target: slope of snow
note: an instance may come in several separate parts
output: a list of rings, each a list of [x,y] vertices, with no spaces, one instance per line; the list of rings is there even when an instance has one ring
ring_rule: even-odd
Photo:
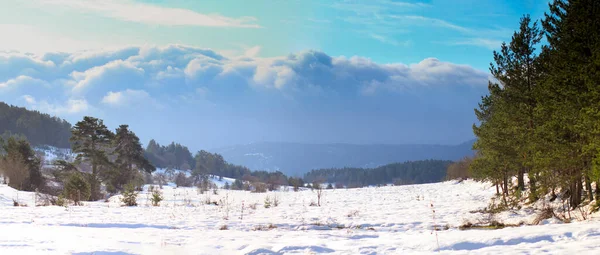
[[[311,202],[318,202],[315,191],[254,193],[243,191],[219,190],[217,196],[211,192],[199,194],[196,188],[177,188],[167,185],[162,190],[165,199],[158,208],[150,206],[150,195],[145,191],[138,195],[138,207],[120,207],[119,196],[112,197],[108,202],[91,202],[79,207],[12,207],[12,200],[17,197],[32,206],[32,193],[19,192],[0,184],[0,254],[313,254],[317,253],[336,254],[482,254],[566,254],[595,254],[600,247],[600,221],[596,219],[568,224],[548,224],[496,230],[457,230],[458,225],[487,216],[468,212],[486,207],[495,190],[486,184],[467,181],[461,183],[449,182],[430,184],[375,188],[324,190],[321,207],[309,206]],[[500,220],[531,221],[534,214],[507,213],[499,215]],[[264,203],[266,197],[280,200],[277,207],[265,208]],[[433,226],[449,226],[448,230],[432,232]],[[208,205],[207,201],[219,203]]]
[[[38,146],[33,148],[36,152],[42,155],[43,155],[44,165],[50,165],[56,160],[65,160],[69,162],[71,162],[75,160],[76,154],[71,151],[70,149],[64,148],[59,148],[51,146]]]

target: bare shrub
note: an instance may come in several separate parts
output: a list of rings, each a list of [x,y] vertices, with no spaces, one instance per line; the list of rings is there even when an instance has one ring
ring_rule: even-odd
[[[470,176],[469,168],[473,159],[474,158],[469,157],[465,157],[460,160],[456,162],[451,163],[447,168],[446,176],[446,180],[456,180],[454,179],[463,180],[471,177]]]
[[[347,217],[357,217],[359,215],[359,211],[357,210],[354,210],[350,211],[347,215]]]
[[[263,183],[259,182],[255,182],[254,184],[253,182],[254,190],[251,192],[256,193],[266,193],[267,191],[267,185]]]
[[[249,205],[249,208],[253,210],[256,210],[257,208],[257,203],[253,203]]]
[[[313,185],[315,192],[316,190],[317,198],[317,204],[320,208],[321,204],[321,200],[323,196],[324,193],[322,192],[324,191],[321,184],[316,183],[319,185]]]
[[[219,230],[228,230],[229,229],[227,225],[223,225],[219,227]]]
[[[543,208],[533,221],[532,223],[533,225],[537,225],[541,223],[543,220],[548,219],[549,219],[555,216],[553,209],[550,207],[546,207],[544,208]]]
[[[185,175],[185,173],[181,172],[180,172],[175,176],[175,180],[174,181],[177,187],[191,187],[192,185],[192,180]]]
[[[269,223],[271,224],[265,225],[258,225],[253,228],[254,231],[266,231],[274,229],[278,228],[277,227],[276,225]]]

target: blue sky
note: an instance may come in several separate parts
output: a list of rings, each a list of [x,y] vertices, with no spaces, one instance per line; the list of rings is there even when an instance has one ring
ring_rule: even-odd
[[[104,1],[78,0],[2,0],[0,8],[0,100],[59,116],[74,122],[86,115],[99,116],[112,128],[128,122],[144,142],[153,137],[164,144],[173,140],[189,145],[192,149],[209,148],[260,141],[280,141],[322,143],[458,143],[472,138],[473,111],[481,95],[485,94],[492,52],[503,41],[508,41],[522,14],[528,13],[539,19],[547,7],[547,1],[485,1],[465,0],[399,1],[395,0],[333,1],[199,1],[183,0],[161,1],[108,0]]]

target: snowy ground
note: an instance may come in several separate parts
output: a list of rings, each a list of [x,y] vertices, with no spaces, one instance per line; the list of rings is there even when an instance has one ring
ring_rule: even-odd
[[[165,199],[159,207],[150,207],[147,193],[142,192],[138,198],[139,207],[120,207],[118,197],[111,198],[110,202],[92,202],[79,207],[32,207],[34,194],[16,191],[0,184],[0,254],[313,254],[318,253],[341,254],[522,254],[597,254],[600,250],[600,220],[595,219],[568,224],[550,224],[493,230],[458,230],[456,226],[486,216],[469,212],[486,206],[494,192],[488,185],[466,181],[462,183],[449,182],[421,185],[324,191],[321,207],[309,206],[310,202],[318,202],[314,191],[255,193],[219,190],[217,195],[210,193],[198,194],[196,189],[165,186],[163,190]],[[535,215],[523,213],[517,214],[505,213],[497,217],[506,222],[531,221]],[[264,208],[264,199],[268,196],[272,199],[276,196],[281,201],[277,207]],[[26,203],[29,207],[13,207],[13,198]],[[448,226],[448,230],[432,232],[433,225]],[[206,205],[206,200],[217,201],[219,205]],[[431,205],[435,208],[435,220]]]

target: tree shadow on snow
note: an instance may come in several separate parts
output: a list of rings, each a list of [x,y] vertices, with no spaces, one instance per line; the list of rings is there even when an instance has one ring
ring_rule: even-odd
[[[134,255],[133,253],[119,252],[101,251],[95,251],[91,252],[88,252],[72,253],[72,255]]]
[[[546,235],[541,236],[528,238],[524,237],[520,238],[515,238],[504,241],[505,240],[497,240],[493,242],[489,243],[477,242],[464,242],[456,243],[452,245],[439,249],[442,250],[475,250],[488,247],[495,246],[515,245],[523,243],[535,243],[544,241],[553,242],[552,236]]]
[[[96,223],[80,224],[76,224],[70,223],[72,224],[60,224],[60,226],[75,227],[79,227],[100,228],[119,228],[132,229],[145,228],[166,229],[174,229],[174,227],[163,225],[158,225],[138,224],[116,223]]]

